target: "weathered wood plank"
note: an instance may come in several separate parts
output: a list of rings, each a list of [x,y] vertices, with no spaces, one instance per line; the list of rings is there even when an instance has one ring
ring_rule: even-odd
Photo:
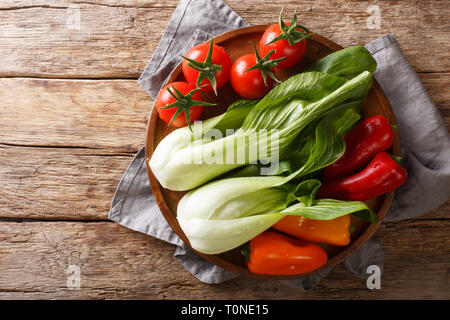
[[[381,291],[368,291],[363,283],[339,265],[312,293],[302,293],[275,282],[236,279],[217,286],[204,285],[187,272],[172,258],[173,246],[107,222],[0,222],[0,298],[117,298],[270,299],[327,298],[331,299],[360,298],[391,299],[450,298],[448,287],[449,254],[448,217],[450,201],[416,220],[384,224],[376,235],[384,244],[386,266]],[[152,101],[138,86],[135,80],[77,81],[14,78],[0,80],[0,173],[2,184],[0,191],[0,218],[14,218],[60,220],[105,220],[114,189],[136,150],[144,143],[146,120]],[[137,78],[155,49],[177,1],[124,0],[119,3],[113,0],[76,1],[20,0],[4,0],[0,4],[0,77],[117,78]],[[448,17],[450,5],[446,0],[420,1],[321,1],[305,0],[299,9],[301,22],[321,34],[345,46],[369,41],[387,32],[395,35],[439,108],[446,124],[450,129],[450,61],[446,59],[450,42]],[[251,24],[274,22],[281,5],[276,1],[247,1],[229,0],[229,4]],[[80,266],[82,275],[81,291],[66,289],[67,268],[71,263]],[[366,29],[367,7],[376,4],[381,8],[381,29]],[[80,8],[80,28],[67,24],[76,7]],[[285,15],[291,15],[298,2],[287,1]]]
[[[0,191],[0,217],[17,218],[47,219],[56,220],[62,219],[77,220],[106,220],[109,208],[115,189],[132,158],[132,154],[116,154],[112,155],[99,150],[63,148],[57,149],[0,146],[0,173],[2,184]]]
[[[116,7],[121,7],[140,8],[144,8],[163,7],[166,1],[140,0],[123,0],[119,1],[115,0],[96,0],[92,1],[82,0],[69,1],[59,0],[5,0],[0,3],[0,9],[8,10],[30,8],[34,7],[45,8],[58,7],[62,7],[70,5],[78,5],[87,4],[99,6]],[[170,2],[165,6],[170,7]],[[175,6],[171,7],[174,8]]]
[[[120,4],[113,0],[80,1],[74,2],[64,1],[33,0],[25,1],[10,0],[0,3],[0,54],[3,58],[0,62],[0,77],[24,76],[74,78],[138,78],[156,47],[178,0],[160,1],[126,1]],[[301,3],[299,18],[302,24],[344,46],[360,43],[364,44],[388,32],[393,33],[398,39],[415,69],[424,72],[450,72],[450,62],[446,58],[450,41],[448,16],[450,12],[450,5],[446,0],[417,1],[322,1],[308,0]],[[276,21],[281,4],[276,0],[260,1],[249,1],[229,0],[229,5],[239,14],[251,24],[264,24]],[[369,17],[367,10],[370,5],[378,5],[380,9],[381,24],[379,29],[369,29],[366,22]],[[286,1],[285,6],[286,17],[292,14],[294,9],[298,5],[298,1]],[[76,23],[78,12],[79,7],[80,24]]]
[[[0,143],[4,144],[34,146],[79,147],[95,148],[113,150],[117,152],[135,152],[145,141],[147,119],[150,112],[153,101],[139,86],[135,80],[69,80],[14,78],[0,79],[0,95],[2,99],[0,106]],[[419,75],[432,99],[438,107],[448,128],[450,129],[450,93],[447,89],[450,85],[450,73],[423,73]]]
[[[0,106],[0,143],[17,145],[86,147],[91,148],[115,150],[119,152],[136,152],[145,142],[147,121],[153,102],[134,80],[62,80],[11,78],[0,79],[0,95],[2,99]]]
[[[4,146],[0,145],[0,175],[2,183],[0,190],[0,217],[7,218],[59,220],[106,220],[112,198],[117,185],[130,162],[133,154],[119,154],[93,149],[18,147]],[[418,219],[438,219],[447,218],[450,211],[450,201],[439,208]]]
[[[113,223],[78,223],[60,222],[54,223],[28,222],[22,223],[2,222],[0,226],[0,297],[25,299],[48,298],[62,298],[66,299],[87,298],[102,299],[106,298],[193,299],[321,299],[325,296],[329,299],[411,299],[450,298],[448,287],[450,260],[448,229],[450,221],[406,221],[384,225],[377,234],[377,238],[383,241],[385,261],[384,274],[381,281],[381,290],[368,291],[363,280],[359,280],[341,266],[332,271],[312,292],[304,293],[277,282],[238,278],[219,285],[208,285],[200,282],[174,260],[172,246],[148,236],[131,231]],[[66,286],[68,275],[66,271],[70,264],[78,266],[81,272],[81,290],[69,290]]]
[[[10,4],[3,2],[0,12],[0,51],[3,58],[0,64],[0,76],[33,76],[75,78],[137,78],[157,46],[170,16],[177,2],[173,0],[167,6],[165,1],[147,2],[144,9],[133,5],[140,2],[129,3],[123,6],[112,3],[108,5],[96,5],[96,1],[76,4],[70,1],[46,1],[14,2]]]

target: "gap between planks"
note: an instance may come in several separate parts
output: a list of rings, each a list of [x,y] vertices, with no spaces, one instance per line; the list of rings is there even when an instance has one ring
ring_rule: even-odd
[[[0,79],[23,79],[28,80],[26,79],[33,80],[55,80],[55,81],[59,80],[82,81],[90,81],[88,80],[95,81],[128,81],[126,80],[133,81],[131,80],[138,81],[139,77],[132,76],[126,77],[123,76],[119,77],[91,77],[87,76],[85,77],[79,76],[73,77],[69,75],[54,75],[50,76],[28,75],[13,75],[9,76],[0,76]],[[432,75],[434,74],[439,75],[446,75],[450,74],[450,71],[443,70],[445,71],[419,71],[415,72],[419,75],[421,74]]]

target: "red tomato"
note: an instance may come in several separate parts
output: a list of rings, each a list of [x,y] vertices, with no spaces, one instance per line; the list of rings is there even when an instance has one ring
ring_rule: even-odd
[[[257,60],[255,54],[247,54],[242,56],[235,61],[231,68],[230,79],[231,84],[235,91],[241,96],[245,98],[252,99],[260,98],[270,91],[273,86],[274,82],[269,76],[266,76],[266,80],[267,86],[265,85],[261,70],[257,69],[245,71],[256,64]]]
[[[169,87],[174,93],[174,88],[180,91],[184,95],[188,94],[188,93],[196,88],[195,85],[190,84],[186,82],[174,82],[161,89],[158,95],[156,102],[156,107],[159,113],[160,118],[167,123],[169,123],[177,110],[177,107],[166,109],[162,109],[162,108],[176,101],[174,97],[168,92],[166,88]],[[196,120],[200,118],[204,106],[193,106],[189,108],[190,120],[191,123]],[[171,124],[176,127],[183,127],[187,125],[185,114],[182,111],[174,120]],[[197,100],[201,101],[201,98],[199,92],[195,92],[192,97],[193,100]]]
[[[275,49],[276,51],[272,54],[271,59],[275,59],[284,57],[288,58],[284,61],[280,61],[277,67],[282,68],[288,68],[293,66],[297,64],[304,56],[306,52],[307,45],[307,41],[306,39],[291,46],[287,40],[279,40],[271,44],[267,44],[282,33],[282,31],[279,24],[273,24],[265,31],[260,41],[260,50],[262,56],[266,55],[270,50]],[[291,24],[287,23],[285,24],[289,26]]]
[[[212,56],[212,64],[222,66],[221,70],[215,73],[216,85],[217,89],[221,88],[229,79],[229,75],[231,67],[231,62],[229,57],[224,48],[217,45],[213,45]],[[189,58],[196,61],[204,62],[207,57],[210,44],[209,42],[207,43],[203,43],[195,46],[189,50],[185,57]],[[188,82],[196,86],[197,79],[199,75],[199,71],[189,66],[189,62],[185,59],[182,64],[182,70],[185,77]],[[209,80],[205,78],[200,84],[200,86],[207,85],[200,90],[203,91],[213,91],[213,87],[211,85]]]

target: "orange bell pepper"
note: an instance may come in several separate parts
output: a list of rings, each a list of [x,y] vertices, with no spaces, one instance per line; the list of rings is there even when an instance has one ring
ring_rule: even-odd
[[[338,246],[345,246],[349,244],[350,240],[350,229],[351,219],[350,215],[346,215],[330,220],[314,220],[299,216],[287,216],[276,223],[273,227],[275,229],[298,238],[314,242],[322,243],[326,243]]]
[[[247,265],[250,271],[256,274],[285,275],[293,275],[307,273],[317,269],[326,263],[327,259],[327,253],[320,247],[316,244],[306,241],[289,237],[275,232],[265,232],[252,239],[249,246],[242,252],[246,258]]]

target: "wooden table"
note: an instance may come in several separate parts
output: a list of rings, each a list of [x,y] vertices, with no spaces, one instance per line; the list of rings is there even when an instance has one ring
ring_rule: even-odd
[[[219,285],[204,284],[195,278],[173,259],[174,247],[164,242],[127,229],[107,220],[110,201],[120,179],[136,151],[144,145],[147,119],[153,101],[138,85],[136,80],[156,48],[177,1],[123,0],[95,0],[85,1],[8,0],[0,2],[0,250],[0,299],[74,298],[219,299],[383,299],[450,298],[449,281],[450,255],[449,248],[450,202],[419,218],[382,225],[375,237],[383,242],[385,265],[380,290],[368,290],[364,281],[358,279],[340,264],[313,291],[304,293],[279,283],[238,278]],[[301,23],[342,45],[364,44],[388,32],[395,35],[441,113],[448,129],[450,125],[450,63],[448,56],[450,39],[450,4],[447,0],[417,1],[308,1],[286,1],[286,18],[299,5]],[[228,0],[228,4],[252,25],[276,21],[280,1]],[[380,29],[369,29],[367,7],[378,4],[381,14]],[[80,290],[70,290],[67,285],[71,265],[79,266],[81,274]],[[80,24],[76,25],[78,12]]]

